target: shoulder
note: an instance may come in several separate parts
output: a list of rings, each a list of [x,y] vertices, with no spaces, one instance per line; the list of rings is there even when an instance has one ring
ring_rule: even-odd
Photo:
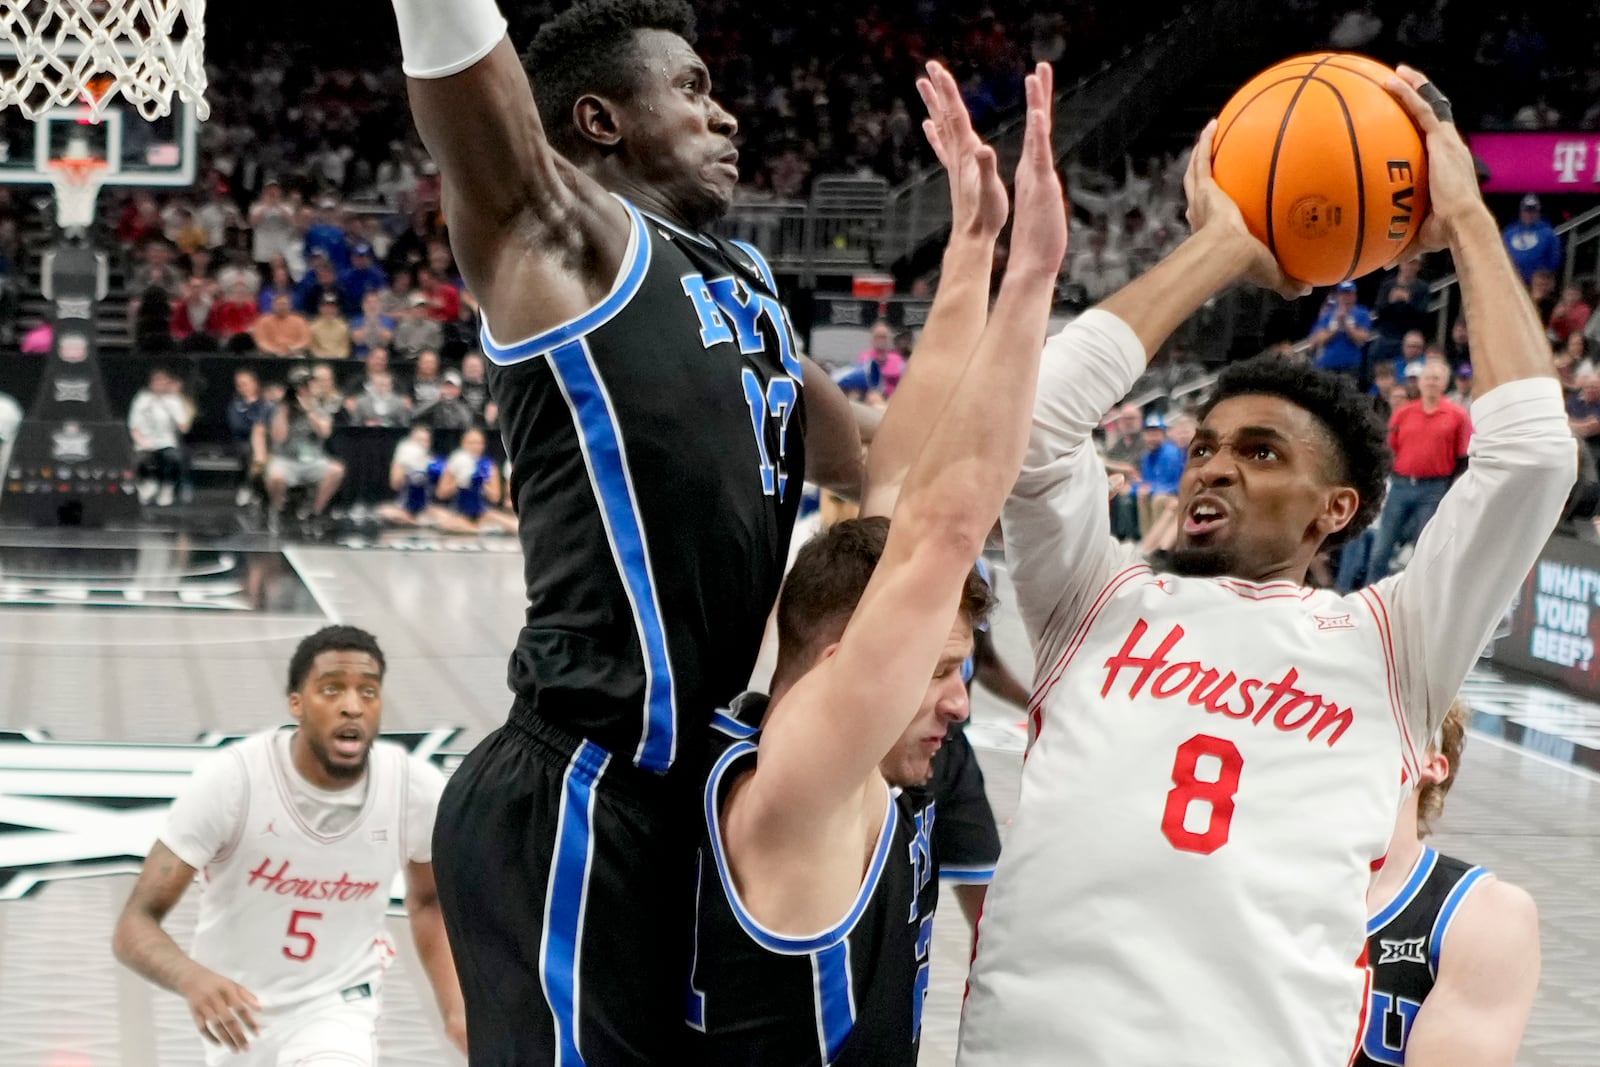
[[[1536,956],[1539,948],[1539,921],[1537,905],[1531,895],[1521,887],[1485,873],[1460,902],[1455,915],[1450,919],[1444,943],[1439,946],[1441,970],[1447,965],[1473,967],[1480,961],[1496,969],[1509,968],[1514,962]]]

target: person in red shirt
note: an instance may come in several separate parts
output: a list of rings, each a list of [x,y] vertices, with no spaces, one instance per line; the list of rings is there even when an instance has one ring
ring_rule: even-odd
[[[1582,332],[1591,315],[1591,308],[1584,298],[1582,287],[1575,285],[1568,285],[1564,290],[1560,300],[1552,311],[1549,324],[1549,332],[1552,339],[1556,344],[1564,344],[1573,332]]]
[[[1452,376],[1446,362],[1429,359],[1418,381],[1419,398],[1396,408],[1389,423],[1389,443],[1395,454],[1394,468],[1367,567],[1366,584],[1374,583],[1388,574],[1391,554],[1398,544],[1415,539],[1435,511],[1454,478],[1465,462],[1473,428],[1467,411],[1444,397]]]
[[[420,276],[421,291],[427,298],[426,312],[429,318],[447,326],[460,320],[462,303],[459,289],[430,270],[424,270]]]

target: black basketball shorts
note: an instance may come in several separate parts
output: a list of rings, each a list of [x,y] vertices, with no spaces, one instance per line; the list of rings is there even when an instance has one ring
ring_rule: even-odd
[[[679,1062],[692,930],[695,813],[691,794],[525,712],[518,704],[506,724],[475,747],[448,782],[439,805],[434,838],[434,867],[442,910],[465,1002],[472,1067],[656,1065]]]
[[[943,882],[955,884],[989,884],[1000,854],[1000,840],[993,811],[986,794],[983,775],[975,753],[963,730],[955,730],[934,757],[930,781],[921,789],[931,795],[936,806],[932,838]]]

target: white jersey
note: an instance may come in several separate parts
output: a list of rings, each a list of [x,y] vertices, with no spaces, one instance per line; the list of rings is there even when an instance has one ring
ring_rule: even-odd
[[[365,781],[340,796],[313,789],[291,766],[285,732],[257,734],[211,757],[175,803],[160,838],[180,859],[202,871],[203,888],[192,953],[196,961],[252,990],[268,1013],[281,1012],[349,989],[375,996],[394,953],[384,926],[393,883],[408,861],[430,861],[432,819],[444,778],[437,770],[390,741],[373,743]]]
[[[1386,851],[1399,805],[1415,781],[1417,759],[1559,515],[1575,471],[1576,452],[1554,381],[1510,382],[1477,401],[1469,470],[1447,494],[1405,573],[1349,597],[1296,585],[1157,575],[1109,537],[1104,474],[1088,439],[1099,415],[1125,394],[1144,365],[1144,352],[1127,324],[1099,310],[1085,315],[1047,345],[1029,455],[1002,519],[1017,601],[1037,655],[1038,675],[1018,809],[982,915],[961,1034],[959,1063],[973,1067],[1045,1063],[1345,1067],[1357,1045],[1367,1001],[1365,892]]]

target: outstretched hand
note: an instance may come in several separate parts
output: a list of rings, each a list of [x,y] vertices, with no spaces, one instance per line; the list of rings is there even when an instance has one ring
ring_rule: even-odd
[[[1193,232],[1197,235],[1203,230],[1213,231],[1236,243],[1249,254],[1244,277],[1249,283],[1272,290],[1290,300],[1312,292],[1309,286],[1285,273],[1268,248],[1250,232],[1236,204],[1214,179],[1210,168],[1217,122],[1214,118],[1204,127],[1192,152],[1183,182],[1188,205],[1186,216]]]
[[[1441,93],[1417,70],[1401,64],[1397,69],[1397,76],[1388,80],[1386,87],[1405,107],[1424,136],[1428,162],[1429,213],[1423,223],[1412,252],[1436,251],[1449,246],[1452,229],[1464,215],[1475,210],[1482,210],[1483,202],[1472,153],[1453,122],[1449,105]]]
[[[1053,72],[1049,63],[1040,63],[1025,80],[1027,114],[1024,142],[1015,177],[1016,209],[1008,266],[1009,271],[1030,270],[1058,273],[1068,245],[1068,231],[1065,198],[1056,167],[1052,136],[1053,124]]]
[[[993,240],[1004,226],[1009,212],[1009,204],[1005,187],[998,174],[995,152],[977,136],[955,79],[942,64],[934,61],[927,64],[927,75],[917,80],[917,88],[930,114],[922,123],[925,135],[949,177],[953,226],[956,233]]]

